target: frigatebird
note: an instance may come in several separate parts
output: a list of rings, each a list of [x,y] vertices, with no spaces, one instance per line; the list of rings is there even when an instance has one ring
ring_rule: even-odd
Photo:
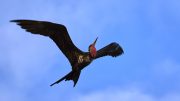
[[[67,81],[72,80],[74,83],[74,88],[78,80],[82,69],[86,67],[88,65],[94,60],[101,57],[105,56],[109,56],[116,57],[124,53],[122,48],[118,43],[114,42],[111,43],[97,51],[95,47],[95,45],[97,41],[98,38],[97,37],[93,43],[89,45],[88,52],[85,52],[76,47],[72,41],[68,33],[67,29],[64,25],[50,22],[46,21],[27,20],[26,20],[22,19],[24,20],[12,20],[9,22],[14,22],[16,23],[28,32],[35,34],[38,34],[49,37],[50,38],[55,42],[58,47],[67,58],[69,61],[71,65],[72,69],[73,70],[60,79],[50,85],[50,86],[54,86],[52,85],[57,84],[63,80]]]

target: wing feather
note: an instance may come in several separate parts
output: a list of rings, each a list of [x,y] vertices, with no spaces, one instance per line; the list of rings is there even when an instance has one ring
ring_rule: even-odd
[[[109,56],[116,57],[124,53],[123,49],[121,47],[118,43],[114,42],[104,47],[97,51],[96,59],[97,58],[99,58],[105,56]]]
[[[63,53],[68,59],[70,61],[71,65],[73,64],[75,55],[74,53],[76,52],[81,53],[82,51],[75,46],[71,39],[65,26],[61,24],[52,23],[52,22],[43,21],[27,20],[11,20],[11,22],[14,22],[18,24],[16,25],[22,26],[20,27],[24,29],[28,32],[30,32],[34,34],[38,34],[50,37],[56,44]]]

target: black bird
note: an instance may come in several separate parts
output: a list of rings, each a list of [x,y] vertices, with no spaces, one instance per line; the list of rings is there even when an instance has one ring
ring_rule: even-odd
[[[119,44],[115,42],[113,42],[97,51],[96,50],[95,45],[98,38],[89,46],[89,52],[84,52],[76,47],[73,43],[71,39],[65,26],[61,24],[58,24],[46,21],[25,20],[12,20],[9,22],[14,22],[16,23],[28,32],[30,32],[34,34],[38,34],[42,35],[47,36],[53,40],[61,51],[66,56],[70,63],[73,70],[66,75],[49,86],[54,86],[52,85],[57,84],[60,82],[65,79],[65,81],[69,80],[73,80],[74,84],[74,88],[76,84],[80,75],[82,69],[86,67],[88,65],[94,60],[101,57],[106,56],[110,56],[115,57],[121,55],[123,52],[123,50]]]

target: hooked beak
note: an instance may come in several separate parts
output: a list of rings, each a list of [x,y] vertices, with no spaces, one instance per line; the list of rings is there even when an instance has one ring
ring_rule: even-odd
[[[95,47],[95,45],[97,41],[98,37],[97,37],[93,44]]]

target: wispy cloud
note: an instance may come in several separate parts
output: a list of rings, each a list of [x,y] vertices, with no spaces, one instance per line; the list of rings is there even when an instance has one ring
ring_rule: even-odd
[[[179,101],[180,99],[180,94],[178,93],[172,93],[164,95],[160,97],[157,97],[147,93],[143,92],[143,90],[139,88],[133,88],[135,87],[131,88],[132,87],[125,89],[115,88],[117,89],[109,89],[98,91],[93,92],[86,94],[80,94],[78,100],[76,101]]]

